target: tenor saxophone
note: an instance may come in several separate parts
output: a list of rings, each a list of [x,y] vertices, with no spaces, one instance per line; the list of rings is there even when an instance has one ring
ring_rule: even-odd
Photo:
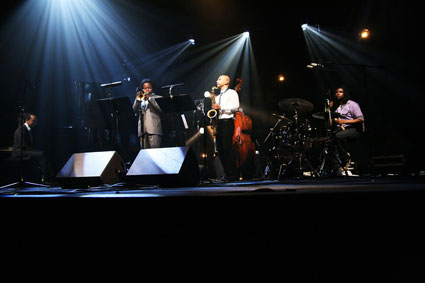
[[[207,116],[212,122],[212,119],[216,118],[218,113],[216,109],[212,109],[207,112]],[[211,91],[210,95],[212,102],[212,104],[216,104],[215,99],[215,90],[218,88],[215,86],[213,86]]]
[[[206,127],[212,136],[214,144],[214,151],[216,155],[217,151],[218,153],[216,140],[218,121],[218,112],[216,109],[212,109],[207,112],[207,116],[210,120],[210,125]],[[215,97],[215,90],[219,87],[213,86],[211,92],[209,96],[211,97],[212,103],[212,104],[216,104]]]

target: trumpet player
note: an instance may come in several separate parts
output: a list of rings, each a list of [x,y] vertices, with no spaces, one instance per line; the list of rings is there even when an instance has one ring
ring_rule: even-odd
[[[218,118],[217,135],[216,139],[217,143],[218,155],[223,166],[224,171],[226,175],[224,181],[235,181],[239,179],[239,173],[236,164],[235,153],[232,145],[232,141],[234,130],[234,115],[240,106],[238,93],[234,89],[229,89],[230,77],[226,75],[220,75],[216,82],[217,86],[220,90],[220,94],[215,97],[215,104],[212,104],[212,108],[218,111]]]
[[[162,131],[161,116],[163,112],[159,106],[155,99],[159,97],[153,91],[153,85],[152,80],[146,79],[141,82],[139,87],[135,90],[137,91],[135,101],[134,99],[133,108],[134,112],[138,115],[138,136],[140,140],[140,145],[142,149],[152,148],[156,148],[160,147],[161,143],[162,135]]]

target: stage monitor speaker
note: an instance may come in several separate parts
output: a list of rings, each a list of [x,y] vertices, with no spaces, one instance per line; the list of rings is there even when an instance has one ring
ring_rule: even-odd
[[[57,182],[63,187],[76,187],[80,188],[92,186],[99,186],[105,184],[112,184],[119,183],[123,178],[125,176],[124,163],[120,155],[115,151],[104,151],[100,152],[74,153],[58,173],[56,177]]]
[[[127,183],[150,185],[157,185],[167,187],[195,186],[199,184],[200,180],[200,174],[198,164],[192,149],[188,147],[170,147],[166,148],[141,149],[126,175]]]

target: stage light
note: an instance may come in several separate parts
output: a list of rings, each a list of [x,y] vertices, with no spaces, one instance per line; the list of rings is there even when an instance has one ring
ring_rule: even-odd
[[[244,32],[243,35],[243,37],[248,38],[250,34],[249,32]]]
[[[278,80],[279,82],[283,82],[285,79],[284,75],[283,74],[279,74],[281,75],[278,75]]]
[[[360,37],[361,39],[365,39],[369,38],[370,34],[370,31],[367,29],[363,29],[360,33]]]
[[[252,53],[244,51],[251,41],[246,39],[242,33],[236,35],[208,44],[210,45],[203,46],[192,52],[200,54],[187,61],[179,67],[182,73],[188,72],[194,77],[191,81],[198,81],[199,88],[196,92],[207,97],[210,95],[209,92],[205,92],[205,88],[215,83],[215,76],[204,76],[203,71],[193,73],[193,68],[198,67],[205,68],[209,74],[227,74],[232,78],[236,76],[238,66],[242,67],[245,58]]]
[[[189,39],[188,41],[193,45],[195,45],[195,39]]]
[[[302,24],[301,27],[304,32],[307,28],[309,26],[306,24]]]

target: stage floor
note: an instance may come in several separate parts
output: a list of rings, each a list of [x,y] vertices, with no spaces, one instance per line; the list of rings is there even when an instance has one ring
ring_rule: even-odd
[[[117,272],[116,276],[123,274],[132,279],[147,279],[137,272],[143,272],[149,279],[167,276],[168,282],[219,282],[230,278],[250,282],[282,282],[283,278],[295,282],[317,282],[318,278],[342,283],[348,278],[360,281],[372,275],[377,281],[404,282],[413,276],[424,279],[423,267],[425,203],[425,184],[423,176],[413,178],[387,177],[383,178],[361,177],[242,181],[229,183],[207,182],[195,187],[162,188],[153,186],[129,186],[122,184],[87,189],[52,187],[4,188],[0,190],[0,210],[4,232],[0,238],[6,249],[2,255],[7,261],[4,269],[20,274],[24,270],[30,270],[43,278],[43,270],[60,270],[65,266],[67,277],[86,271],[94,273],[89,278],[110,277],[105,270]],[[195,274],[206,280],[186,280]],[[114,282],[123,282],[120,277]]]
[[[41,187],[28,185],[20,187],[18,186],[12,186],[4,188],[0,188],[0,197],[24,197],[28,198],[32,197],[43,198],[61,197],[94,198],[142,198],[165,197],[180,197],[247,196],[251,196],[255,194],[270,194],[282,196],[290,194],[344,193],[342,192],[359,193],[366,193],[420,191],[425,191],[425,176],[418,177],[345,177],[323,178],[309,178],[278,180],[258,180],[227,182],[227,183],[211,180],[203,180],[200,185],[191,187],[164,187],[144,185],[131,185],[124,183],[85,188],[63,188],[59,186]]]

